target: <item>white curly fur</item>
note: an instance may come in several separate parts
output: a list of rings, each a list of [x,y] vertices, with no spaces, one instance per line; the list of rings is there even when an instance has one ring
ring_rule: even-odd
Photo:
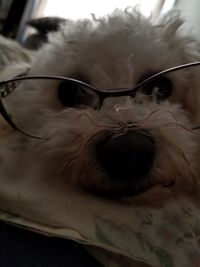
[[[44,175],[49,177],[49,181],[56,179],[63,179],[65,185],[70,183],[102,192],[120,194],[127,190],[127,186],[121,182],[112,180],[100,166],[95,155],[94,146],[96,141],[111,133],[115,136],[121,135],[132,129],[147,130],[155,139],[156,154],[153,166],[150,174],[132,188],[133,190],[150,185],[167,184],[175,180],[183,184],[186,189],[198,183],[199,167],[199,136],[198,131],[192,131],[191,127],[198,124],[199,105],[198,80],[198,68],[191,68],[175,72],[167,75],[173,83],[173,93],[167,100],[160,103],[156,103],[142,95],[138,96],[141,100],[137,101],[128,97],[115,97],[106,99],[98,112],[90,108],[82,110],[63,107],[57,96],[57,82],[27,82],[12,93],[11,102],[15,107],[13,112],[19,116],[23,125],[28,125],[29,131],[39,136],[46,136],[47,140],[34,140],[16,132],[11,133],[7,139],[11,150],[0,154],[2,158],[13,162],[11,171],[9,163],[5,163],[0,172],[7,175],[14,172],[20,168],[21,175],[28,176],[33,172],[39,172],[41,179]],[[84,78],[89,81],[91,85],[99,89],[132,87],[138,83],[145,74],[158,72],[167,68],[199,59],[199,55],[195,47],[197,43],[190,36],[181,36],[180,27],[183,22],[177,15],[171,14],[165,17],[159,25],[152,25],[149,20],[134,12],[126,12],[117,11],[111,15],[105,18],[72,22],[62,26],[60,31],[49,36],[49,43],[44,46],[38,54],[31,67],[30,75],[58,75],[66,77]],[[19,148],[17,152],[13,152],[13,148],[18,144]]]

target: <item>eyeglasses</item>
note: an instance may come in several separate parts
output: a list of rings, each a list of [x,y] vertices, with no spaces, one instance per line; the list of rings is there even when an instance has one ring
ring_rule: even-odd
[[[183,69],[200,65],[200,61],[190,63],[177,66],[164,70],[149,77],[140,82],[139,84],[132,88],[116,88],[98,89],[84,82],[75,79],[57,76],[24,76],[16,77],[12,79],[0,82],[0,112],[3,117],[12,128],[27,136],[35,138],[43,138],[34,133],[30,132],[34,128],[31,121],[24,123],[20,117],[20,113],[15,112],[15,107],[19,108],[22,103],[12,102],[12,93],[16,88],[20,90],[21,85],[26,88],[30,85],[29,81],[36,86],[47,88],[52,86],[52,83],[58,87],[58,96],[62,104],[67,107],[74,107],[83,108],[90,107],[96,109],[100,109],[105,99],[111,97],[128,96],[135,98],[136,94],[139,92],[150,95],[155,94],[158,100],[158,101],[166,98],[171,94],[172,86],[170,80],[163,75]],[[40,110],[36,110],[36,114],[34,116],[42,117],[43,115]],[[26,110],[31,102],[31,97],[29,98],[25,106]],[[200,128],[199,126],[191,129],[195,130]],[[35,127],[37,129],[36,124]]]

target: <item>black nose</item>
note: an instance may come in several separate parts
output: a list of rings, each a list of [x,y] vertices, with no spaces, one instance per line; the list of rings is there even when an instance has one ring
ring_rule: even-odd
[[[118,137],[110,136],[102,140],[98,143],[96,147],[97,157],[102,168],[112,179],[120,181],[125,183],[136,182],[144,177],[149,174],[154,161],[155,153],[155,146],[153,138],[144,133],[137,131],[130,131]]]

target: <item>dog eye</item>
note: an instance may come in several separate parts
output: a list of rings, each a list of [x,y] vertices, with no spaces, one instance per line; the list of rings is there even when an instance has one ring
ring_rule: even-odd
[[[156,79],[151,82],[150,82],[142,88],[142,92],[145,94],[155,96],[157,100],[161,101],[166,99],[167,98],[172,94],[172,90],[173,88],[172,83],[168,78],[163,76]]]
[[[62,105],[66,107],[86,108],[87,106],[95,107],[97,101],[97,97],[95,93],[89,87],[85,86],[73,81],[69,81],[65,82],[66,81],[62,82],[61,82],[58,88],[58,97]]]

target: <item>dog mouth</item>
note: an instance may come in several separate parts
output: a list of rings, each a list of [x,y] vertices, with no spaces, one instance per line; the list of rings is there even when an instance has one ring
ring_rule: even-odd
[[[133,196],[144,193],[145,191],[149,190],[154,186],[150,179],[151,175],[151,171],[153,167],[156,152],[155,143],[153,138],[150,134],[145,131],[130,130],[125,133],[118,136],[110,135],[103,139],[98,142],[96,146],[96,157],[100,168],[106,177],[100,186],[97,186],[96,191],[105,195],[118,197]]]
[[[135,197],[139,195],[143,194],[148,191],[152,189],[155,185],[151,184],[144,185],[137,188],[132,184],[128,186],[124,186],[123,184],[117,186],[113,183],[110,187],[95,187],[92,191],[99,195],[102,195],[109,198],[122,198],[131,197]]]
[[[153,189],[154,187],[159,186],[166,189],[174,186],[175,184],[175,180],[172,181],[166,184],[156,183],[148,183],[144,185],[141,185],[137,187],[133,184],[132,184],[125,186],[123,184],[116,186],[117,185],[113,183],[110,187],[104,188],[106,187],[95,187],[93,191],[98,194],[102,195],[109,198],[121,198],[136,197],[139,195],[145,194],[147,192]]]

